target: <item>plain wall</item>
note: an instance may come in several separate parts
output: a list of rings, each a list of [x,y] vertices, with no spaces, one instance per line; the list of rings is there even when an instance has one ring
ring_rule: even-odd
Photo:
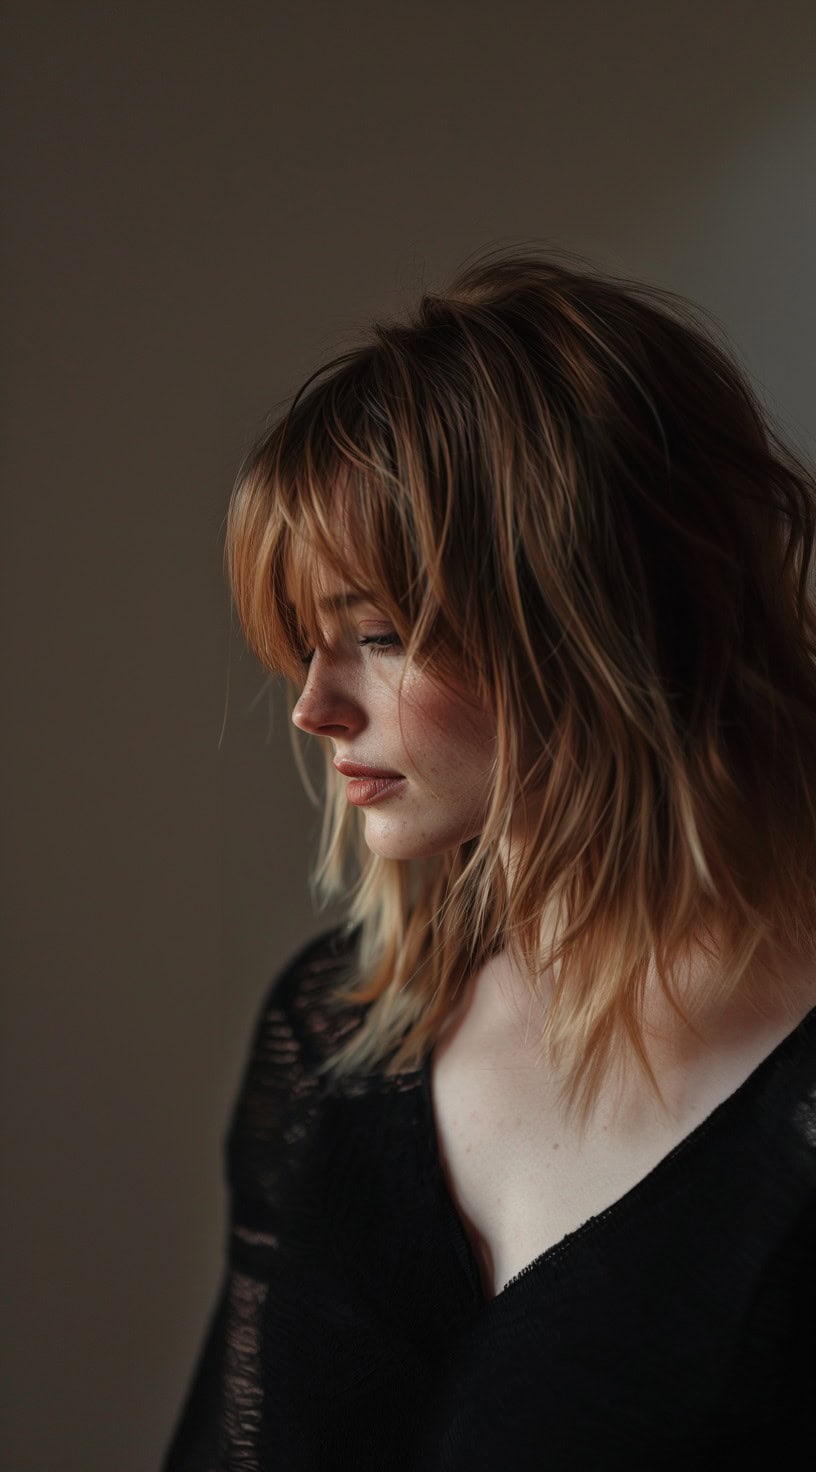
[[[816,12],[810,0],[530,3],[292,4],[14,4],[4,6],[3,435],[3,831],[4,1423],[0,1442],[9,1472],[138,1472],[157,1467],[180,1408],[221,1273],[226,1213],[222,1152],[226,1124],[260,999],[286,956],[336,917],[315,914],[307,884],[319,826],[291,758],[286,710],[233,630],[221,561],[225,506],[240,458],[266,419],[360,324],[398,311],[483,245],[549,242],[687,294],[714,312],[789,437],[814,451],[814,203]]]

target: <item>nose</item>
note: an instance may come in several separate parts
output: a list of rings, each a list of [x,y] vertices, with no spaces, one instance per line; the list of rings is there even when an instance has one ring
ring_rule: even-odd
[[[299,729],[314,735],[330,736],[336,733],[356,731],[362,724],[363,716],[359,705],[325,678],[321,682],[315,676],[314,657],[307,682],[292,712],[291,720]]]

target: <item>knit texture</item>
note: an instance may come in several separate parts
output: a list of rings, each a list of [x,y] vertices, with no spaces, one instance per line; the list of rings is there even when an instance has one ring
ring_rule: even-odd
[[[315,1065],[362,1021],[364,1006],[331,1009],[325,989],[355,966],[355,938],[338,927],[310,942],[278,974],[263,1001],[225,1142],[230,1226],[223,1279],[161,1472],[511,1472],[731,1466],[773,1455],[781,1466],[810,1465],[816,1446],[816,1008],[807,1016],[735,1091],[635,1186],[541,1255],[492,1299],[486,1299],[473,1251],[441,1172],[427,1062],[418,1071],[331,1083],[315,1077]]]

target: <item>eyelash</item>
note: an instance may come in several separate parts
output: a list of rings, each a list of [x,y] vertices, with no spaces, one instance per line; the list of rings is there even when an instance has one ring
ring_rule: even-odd
[[[374,636],[365,636],[357,641],[361,645],[372,645],[372,654],[384,654],[388,648],[400,645],[399,637],[396,633]],[[301,657],[301,663],[309,666],[314,650]]]

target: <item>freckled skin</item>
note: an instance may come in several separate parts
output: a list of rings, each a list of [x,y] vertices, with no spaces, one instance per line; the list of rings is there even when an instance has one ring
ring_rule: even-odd
[[[407,781],[385,799],[361,809],[368,848],[384,857],[402,860],[429,857],[460,845],[480,833],[490,796],[490,771],[495,749],[495,725],[487,713],[480,714],[470,701],[447,690],[428,674],[409,669],[405,674],[401,697],[397,689],[406,664],[402,646],[380,650],[359,644],[358,639],[393,632],[385,615],[370,604],[360,604],[352,615],[349,629],[338,633],[328,654],[313,653],[306,682],[291,719],[303,731],[331,740],[333,756],[399,772]],[[326,585],[330,593],[344,591],[339,584]]]
[[[442,1163],[451,1195],[471,1240],[489,1298],[540,1255],[635,1186],[705,1115],[732,1092],[800,1017],[773,1016],[738,1031],[733,1008],[715,1022],[708,1045],[695,1053],[680,1029],[665,1025],[663,996],[647,997],[647,1043],[670,1110],[667,1120],[658,1119],[637,1075],[611,1128],[604,1093],[588,1141],[579,1140],[564,1123],[548,1071],[529,1067],[524,1060],[532,1010],[530,987],[516,958],[504,952],[483,963],[435,1047],[431,1087]],[[394,633],[382,609],[360,603],[349,622],[329,629],[327,650],[314,652],[292,720],[302,730],[331,742],[332,755],[399,772],[407,779],[386,798],[362,809],[366,845],[381,856],[401,860],[431,856],[467,842],[481,832],[488,806],[496,734],[491,712],[480,712],[426,674],[408,668],[400,645],[378,651],[359,640]],[[812,967],[806,962],[807,1008],[816,1004]],[[546,904],[542,909],[542,930],[551,923]],[[326,593],[345,591],[332,581]]]

